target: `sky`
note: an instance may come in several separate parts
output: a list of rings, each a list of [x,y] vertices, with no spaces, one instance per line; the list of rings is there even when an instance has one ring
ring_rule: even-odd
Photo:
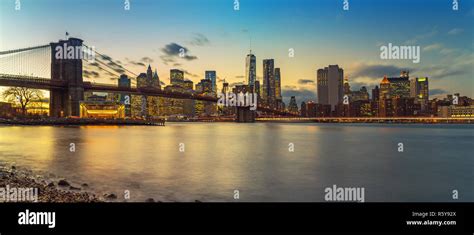
[[[282,93],[287,104],[290,96],[295,95],[298,103],[307,100],[316,100],[316,70],[337,63],[343,70],[353,90],[365,85],[370,89],[379,84],[384,75],[397,76],[401,70],[409,70],[411,77],[429,77],[432,97],[455,93],[474,97],[474,44],[473,40],[474,0],[459,1],[458,10],[453,10],[452,0],[348,0],[349,10],[344,10],[344,0],[129,0],[131,9],[125,10],[125,0],[20,0],[21,10],[15,10],[15,0],[1,0],[0,5],[0,51],[45,44],[65,38],[66,30],[71,37],[81,38],[89,46],[121,63],[135,73],[145,72],[147,64],[157,70],[161,81],[169,85],[169,70],[173,68],[184,69],[186,73],[185,77],[195,83],[204,78],[204,70],[217,70],[219,88],[224,78],[232,85],[244,81],[245,57],[251,48],[257,59],[257,77],[262,81],[262,59],[275,59],[275,67],[281,68]],[[415,63],[411,60],[383,60],[380,56],[380,47],[388,44],[420,47],[420,63]],[[116,83],[115,78],[107,75],[85,78],[97,82]],[[179,48],[186,49],[186,56],[182,58],[178,56]],[[294,57],[289,56],[289,49],[294,51]]]

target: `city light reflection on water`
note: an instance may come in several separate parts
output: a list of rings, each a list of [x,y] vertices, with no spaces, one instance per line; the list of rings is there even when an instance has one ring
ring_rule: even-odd
[[[111,126],[65,127],[0,127],[0,163],[13,164],[46,176],[50,173],[65,178],[78,185],[86,182],[92,190],[100,194],[113,192],[120,196],[126,190],[131,190],[131,201],[143,201],[148,198],[164,201],[233,201],[233,191],[240,190],[240,201],[324,201],[324,188],[335,184],[339,186],[364,187],[366,191],[366,201],[451,201],[451,190],[458,189],[461,201],[474,201],[474,195],[474,160],[471,155],[474,138],[473,128],[468,125],[412,125],[340,124],[293,124],[261,123],[247,124],[225,123],[168,123],[165,127],[130,126],[124,127]],[[397,151],[397,143],[404,143],[404,153]],[[295,152],[288,151],[290,142],[294,144]],[[70,143],[75,143],[75,152],[70,152]],[[184,152],[179,151],[180,143],[184,143]]]

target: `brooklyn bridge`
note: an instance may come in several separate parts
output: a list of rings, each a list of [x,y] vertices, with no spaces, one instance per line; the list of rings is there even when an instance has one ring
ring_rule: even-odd
[[[187,99],[214,102],[217,102],[217,97],[204,94],[187,93],[176,91],[171,91],[150,87],[137,87],[136,85],[129,87],[121,87],[117,85],[97,83],[89,81],[84,81],[83,63],[88,63],[82,58],[75,58],[71,59],[57,58],[55,48],[59,46],[64,47],[68,46],[87,48],[97,53],[99,59],[95,60],[102,70],[109,72],[109,74],[114,74],[114,68],[118,68],[130,77],[135,77],[139,76],[126,68],[109,57],[105,56],[83,43],[83,40],[76,38],[71,38],[64,40],[60,40],[49,44],[0,52],[0,86],[25,87],[29,88],[49,90],[50,92],[49,117],[57,117],[80,116],[80,104],[84,99],[84,92],[90,91],[96,92],[122,93],[146,96],[154,96],[179,99]],[[255,113],[247,107],[236,107],[236,121],[251,122],[255,120]],[[256,110],[268,115],[283,116],[294,116],[294,114],[258,105]],[[44,72],[50,70],[50,75],[46,76]],[[40,62],[46,66],[39,66]],[[121,75],[117,73],[117,79]]]

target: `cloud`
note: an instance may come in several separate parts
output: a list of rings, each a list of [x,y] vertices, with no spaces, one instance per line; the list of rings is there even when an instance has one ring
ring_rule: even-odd
[[[316,100],[316,94],[315,90],[311,90],[303,88],[299,88],[299,89],[294,86],[285,86],[282,90],[282,95],[285,103],[288,105],[291,96],[295,96],[295,97],[297,104],[299,104],[303,101],[314,100]]]
[[[437,28],[435,27],[430,31],[426,33],[417,35],[413,38],[406,41],[405,40],[405,44],[414,44],[420,41],[421,40],[429,38],[435,36],[438,32]]]
[[[147,66],[142,62],[140,62],[126,59],[128,60],[128,64],[130,64],[136,66],[144,66],[142,67]]]
[[[200,33],[195,33],[191,42],[190,43],[191,45],[198,46],[204,46],[210,44],[210,42],[208,38],[202,34]]]
[[[431,44],[427,46],[423,47],[423,51],[427,51],[440,50],[442,47],[442,45],[438,43],[433,43],[435,44]]]
[[[89,63],[88,65],[96,67],[97,67],[101,66],[96,62],[91,62],[93,63]]]
[[[422,69],[425,71],[429,71],[429,77],[433,77],[438,79],[442,79],[448,77],[463,75],[468,74],[472,71],[470,66],[465,64],[464,65],[460,64],[453,64],[449,65],[432,65]]]
[[[125,70],[121,68],[115,68],[114,71],[120,74],[126,73],[125,72]]]
[[[449,32],[448,30],[448,35],[456,35],[462,33],[464,30],[460,28],[455,28],[451,29]]]
[[[139,60],[144,63],[148,63],[149,64],[154,62],[154,60],[149,57],[144,57]]]
[[[112,58],[109,56],[102,54],[98,57],[104,60],[112,61]]]
[[[443,47],[440,51],[441,54],[446,55],[453,53],[457,50],[454,49],[444,48]]]
[[[185,74],[194,78],[198,78],[199,76],[200,75],[194,74],[193,74],[185,70],[183,70],[184,74]]]
[[[163,48],[160,50],[165,54],[161,56],[161,58],[166,65],[171,62],[174,63],[176,59],[180,58],[189,61],[193,60],[198,59],[198,57],[190,55],[188,50],[187,48],[176,43],[172,43],[168,44]]]
[[[308,84],[314,84],[315,82],[314,80],[306,79],[299,79],[298,82],[298,84],[303,84],[301,85]]]
[[[83,76],[86,78],[97,78],[99,77],[99,73],[95,71],[93,71],[85,70],[84,68],[83,72]]]
[[[417,70],[413,68],[408,68],[400,67],[393,65],[371,64],[373,65],[362,64],[358,66],[357,66],[352,74],[353,79],[354,78],[362,77],[371,78],[377,78],[377,79],[381,78],[385,75],[391,77],[400,75],[400,71],[407,70],[411,72]]]
[[[449,92],[443,89],[430,89],[429,91],[429,95],[439,95],[446,94]]]

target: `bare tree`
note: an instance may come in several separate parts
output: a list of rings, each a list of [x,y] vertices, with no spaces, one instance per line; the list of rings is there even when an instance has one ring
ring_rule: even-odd
[[[19,105],[22,111],[22,114],[25,115],[27,114],[27,110],[32,101],[36,100],[40,100],[43,98],[43,94],[41,90],[22,87],[10,87],[4,91],[2,95],[3,95],[4,99],[8,101]]]

